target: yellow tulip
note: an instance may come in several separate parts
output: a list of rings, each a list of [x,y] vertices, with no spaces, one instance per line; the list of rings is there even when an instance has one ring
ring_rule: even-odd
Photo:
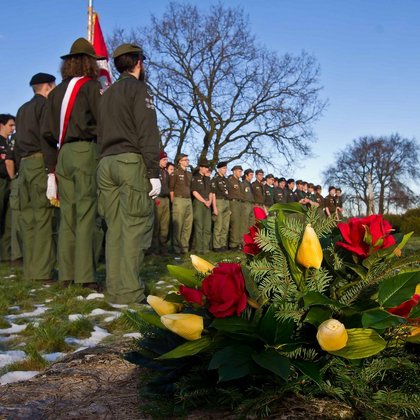
[[[298,263],[307,268],[311,267],[319,269],[321,265],[323,258],[323,253],[318,237],[315,232],[310,223],[306,225],[302,240],[297,252],[296,259]]]
[[[194,314],[180,313],[182,314],[170,314],[161,316],[161,321],[169,330],[182,337],[190,341],[199,339],[203,330],[204,326],[202,317]]]
[[[195,255],[191,255],[191,258],[192,264],[197,271],[204,274],[213,271],[213,270],[215,266],[202,258]]]
[[[348,339],[348,335],[344,325],[336,319],[330,319],[325,321],[318,327],[317,338],[319,344],[322,349],[326,351],[335,351],[344,348],[347,344]]]
[[[180,311],[182,307],[182,305],[180,304],[166,301],[160,297],[151,295],[150,294],[147,298],[147,302],[154,310],[159,316],[176,313]]]
[[[415,294],[420,294],[420,283],[418,284],[417,285],[415,290]]]

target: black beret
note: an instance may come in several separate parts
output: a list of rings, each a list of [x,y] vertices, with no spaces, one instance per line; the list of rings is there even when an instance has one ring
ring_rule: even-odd
[[[221,163],[220,161],[217,165],[217,169],[224,168],[222,167],[227,167],[227,162],[223,161]]]
[[[204,167],[208,168],[210,167],[210,163],[209,162],[206,158],[203,158],[199,160],[198,165],[200,167]]]
[[[53,75],[45,73],[38,73],[34,75],[33,75],[31,79],[29,84],[30,86],[38,84],[46,83],[50,83],[55,82],[56,78]]]
[[[243,169],[241,165],[235,165],[231,170],[233,171],[237,170],[241,170],[242,171]]]

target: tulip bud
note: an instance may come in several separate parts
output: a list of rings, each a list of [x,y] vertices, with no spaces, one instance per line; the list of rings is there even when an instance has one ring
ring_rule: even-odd
[[[414,294],[419,294],[420,296],[420,283],[418,284],[417,284]]]
[[[215,266],[202,258],[195,255],[191,255],[191,258],[192,264],[197,271],[201,273],[206,274],[214,269]]]
[[[307,268],[312,267],[318,269],[320,268],[323,258],[323,253],[318,237],[315,232],[310,223],[306,225],[302,240],[297,252],[296,257],[296,261],[303,266]]]
[[[203,330],[204,326],[202,317],[194,314],[180,313],[182,314],[172,314],[161,316],[161,321],[169,330],[182,337],[190,341],[199,339]]]
[[[326,351],[334,351],[339,350],[345,347],[348,339],[348,335],[344,325],[336,319],[330,319],[325,321],[318,327],[317,338],[319,344],[322,349]]]
[[[182,305],[180,304],[166,301],[160,297],[151,295],[150,294],[147,298],[147,302],[154,310],[159,316],[177,313],[182,307]]]

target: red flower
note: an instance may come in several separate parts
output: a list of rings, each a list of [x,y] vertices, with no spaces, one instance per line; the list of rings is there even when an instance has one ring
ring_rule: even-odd
[[[249,233],[243,235],[244,241],[244,245],[243,252],[246,254],[256,255],[260,253],[261,249],[257,243],[255,243],[255,238],[258,232],[258,230],[256,226],[251,226],[249,229]]]
[[[255,218],[257,221],[266,219],[267,217],[267,215],[265,211],[259,207],[254,207],[253,210]]]
[[[200,289],[199,290],[192,288],[187,287],[183,285],[182,284],[179,288],[180,293],[184,298],[187,302],[199,304],[197,305],[203,305],[203,300],[204,296]]]
[[[363,258],[367,257],[374,252],[382,248],[387,248],[395,244],[395,240],[391,234],[392,230],[390,223],[382,218],[382,215],[373,215],[363,218],[351,218],[348,223],[338,223],[337,227],[339,228],[344,242],[337,242],[337,246],[344,248],[357,255]]]
[[[214,268],[213,272],[204,279],[202,285],[202,291],[207,298],[210,313],[217,318],[222,318],[235,315],[239,316],[246,309],[247,299],[245,288],[245,281],[243,277],[240,264],[232,263],[220,263]]]
[[[416,306],[420,300],[420,295],[418,294],[414,294],[410,300],[405,301],[398,306],[393,308],[387,309],[388,312],[392,314],[406,318],[407,318],[412,309],[412,308]]]

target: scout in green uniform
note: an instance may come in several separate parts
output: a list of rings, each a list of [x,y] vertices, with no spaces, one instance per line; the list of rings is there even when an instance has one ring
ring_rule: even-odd
[[[227,180],[230,214],[229,237],[229,248],[232,250],[239,250],[242,246],[243,240],[244,224],[243,189],[241,184],[242,166],[236,164],[232,169],[233,174],[229,176]]]
[[[252,183],[252,187],[254,196],[255,203],[254,201],[255,206],[264,209],[265,200],[264,187],[263,181],[264,177],[264,173],[262,169],[258,169],[255,173],[256,177],[256,180]]]
[[[61,70],[63,81],[48,95],[46,111],[45,126],[42,131],[45,139],[51,143],[54,142],[59,145],[59,151],[56,169],[60,202],[60,221],[58,247],[59,280],[69,284],[73,282],[95,289],[94,243],[96,226],[95,221],[97,211],[96,184],[97,149],[97,120],[101,86],[97,80],[98,72],[96,60],[103,58],[95,55],[93,47],[86,39],[80,38],[73,43],[69,54],[64,55]],[[72,84],[83,79],[84,83],[76,96],[73,108],[66,100],[72,91]],[[65,134],[60,119],[61,114],[72,109]],[[55,179],[49,173],[49,187],[51,186],[50,181]]]
[[[343,213],[343,203],[342,192],[341,188],[336,188],[335,202],[336,206],[336,214],[337,220],[341,220]]]
[[[55,86],[55,77],[45,73],[38,73],[31,78],[30,85],[34,92],[34,97],[19,108],[17,115],[16,148],[20,156],[19,177],[18,176],[23,250],[23,269],[24,277],[28,279],[46,280],[51,279],[53,269],[55,265],[55,256],[52,227],[53,219],[53,210],[46,196],[47,184],[47,173],[54,173],[57,150],[55,145],[48,144],[41,135],[41,123],[46,108],[47,96]]]
[[[192,194],[194,198],[193,202],[194,236],[194,240],[193,240],[195,251],[200,254],[209,252],[210,248],[211,234],[211,212],[212,194],[210,191],[210,179],[208,175],[209,163],[206,159],[201,159],[198,164],[198,172],[193,175],[191,187]]]
[[[219,162],[217,165],[217,173],[211,181],[211,191],[213,194],[213,201],[212,205],[213,209],[213,218],[214,222],[213,231],[213,247],[214,251],[218,252],[227,250],[230,216],[230,210],[228,198],[228,193],[227,180],[225,176],[227,171],[227,162]]]
[[[328,190],[328,195],[325,197],[324,202],[324,210],[327,217],[335,217],[336,215],[336,208],[335,195],[336,191],[334,186],[330,186]]]
[[[187,170],[189,163],[188,155],[182,154],[177,158],[178,164],[174,172],[170,177],[169,186],[172,205],[173,239],[174,250],[176,254],[184,254],[188,252],[189,246],[189,241],[191,236],[193,221],[193,213],[191,197],[191,188],[192,174]]]
[[[274,203],[279,203],[283,204],[286,203],[286,192],[285,194],[286,178],[282,177],[278,179],[278,186],[274,188]]]
[[[300,200],[299,199],[295,191],[294,190],[295,185],[295,181],[293,178],[289,178],[286,182],[286,187],[285,191],[286,201],[288,203],[293,202],[297,202]]]
[[[169,233],[170,218],[171,218],[170,212],[171,212],[170,208],[169,175],[167,169],[168,160],[167,153],[163,151],[160,151],[159,158],[159,176],[161,183],[161,190],[159,195],[154,201],[154,226],[152,242],[150,250],[150,254],[158,254],[167,255],[167,245]]]
[[[156,198],[160,192],[161,183],[159,179],[159,148],[160,138],[154,104],[144,80],[144,56],[141,48],[131,44],[124,44],[115,49],[113,54],[115,66],[121,77],[103,93],[100,105],[99,132],[98,141],[100,152],[100,160],[97,173],[98,185],[98,208],[108,227],[106,237],[106,278],[107,296],[110,302],[121,304],[138,303],[145,300],[145,286],[139,275],[144,257],[144,251],[150,247],[153,231],[153,203],[151,197]]]
[[[6,230],[6,222],[7,210],[9,206],[10,184],[10,178],[6,166],[6,159],[9,148],[9,138],[15,130],[15,117],[9,114],[0,114],[0,236],[1,258],[4,261],[9,261],[11,254],[11,231],[10,220]]]
[[[269,173],[266,177],[266,183],[264,186],[264,204],[267,212],[270,208],[274,203],[274,175],[270,174]]]
[[[245,169],[242,184],[242,193],[244,202],[243,205],[243,217],[244,221],[243,228],[243,234],[247,233],[249,227],[255,225],[255,218],[253,210],[254,206],[254,200],[255,202],[252,186],[252,181],[254,174],[253,169]]]

